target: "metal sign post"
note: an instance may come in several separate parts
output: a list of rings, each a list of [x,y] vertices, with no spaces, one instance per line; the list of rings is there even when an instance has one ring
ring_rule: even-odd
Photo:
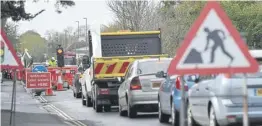
[[[16,105],[16,82],[17,76],[16,78],[17,74],[17,70],[14,70],[13,86],[12,93],[12,94],[11,109],[9,126],[15,126],[15,119]]]
[[[186,102],[185,91],[185,87],[184,76],[181,76],[181,82],[180,80],[181,86],[181,94],[182,92],[181,97],[181,103],[180,107],[181,105],[180,112],[180,126],[187,126],[187,121],[186,116],[185,116],[187,111],[186,110]]]
[[[244,78],[243,89],[243,126],[249,126],[248,111],[248,94],[247,91],[248,93],[247,86],[247,78],[246,74],[244,74]]]

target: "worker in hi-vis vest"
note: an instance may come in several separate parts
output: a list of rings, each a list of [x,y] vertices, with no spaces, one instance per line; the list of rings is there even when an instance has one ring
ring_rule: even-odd
[[[52,57],[49,61],[49,66],[54,67],[58,66],[57,65],[56,61],[54,57]]]

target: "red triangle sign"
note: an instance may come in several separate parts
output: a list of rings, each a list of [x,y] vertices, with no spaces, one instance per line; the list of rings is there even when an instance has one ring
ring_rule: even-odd
[[[16,53],[11,42],[8,39],[3,29],[1,29],[1,39],[0,43],[1,48],[0,53],[1,57],[0,55],[1,68],[4,69],[8,68],[21,69],[23,68],[23,66]]]
[[[188,74],[206,74],[229,73],[250,73],[257,72],[259,67],[257,62],[250,54],[248,48],[238,32],[227,15],[223,10],[218,2],[211,1],[206,4],[200,15],[194,23],[184,40],[180,48],[179,48],[168,69],[168,74],[170,75],[177,74],[181,75]]]

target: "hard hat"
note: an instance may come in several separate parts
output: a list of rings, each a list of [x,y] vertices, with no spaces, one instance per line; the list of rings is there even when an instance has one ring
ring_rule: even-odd
[[[55,58],[53,57],[50,59],[55,60]]]

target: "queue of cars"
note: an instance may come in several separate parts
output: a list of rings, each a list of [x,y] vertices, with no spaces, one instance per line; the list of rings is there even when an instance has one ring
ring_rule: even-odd
[[[179,126],[179,121],[181,97],[181,82],[183,81],[185,84],[186,99],[187,117],[188,126],[206,125],[211,126],[225,126],[233,124],[238,125],[242,123],[243,109],[243,98],[242,91],[243,93],[244,74],[236,74],[232,75],[224,74],[208,75],[204,76],[200,75],[186,75],[182,76],[178,75],[167,75],[167,70],[172,58],[164,58],[162,59],[143,59],[137,60],[130,65],[129,66],[123,81],[118,89],[119,113],[120,116],[127,116],[131,118],[135,118],[139,112],[158,112],[159,122],[164,123],[171,121],[173,126]],[[250,74],[246,74],[248,93],[248,104],[249,108],[248,110],[249,120],[251,124],[262,124],[262,66],[260,66],[260,70],[256,73]],[[262,59],[262,50],[258,51],[250,51],[251,55],[260,62]]]

